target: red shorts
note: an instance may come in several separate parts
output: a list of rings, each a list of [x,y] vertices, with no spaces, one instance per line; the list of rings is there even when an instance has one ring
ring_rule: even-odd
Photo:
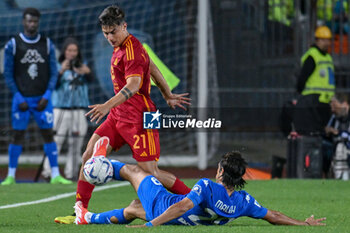
[[[117,121],[110,113],[106,120],[93,132],[102,137],[105,136],[109,137],[112,148],[116,150],[120,149],[123,145],[128,144],[131,149],[133,153],[133,157],[136,161],[140,162],[147,161],[158,161],[159,159],[160,153],[159,134],[158,130],[152,129],[143,129],[142,124],[135,124]]]

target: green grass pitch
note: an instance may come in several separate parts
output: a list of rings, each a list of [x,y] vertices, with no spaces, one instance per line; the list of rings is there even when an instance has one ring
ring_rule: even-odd
[[[283,180],[257,181],[249,181],[245,189],[264,206],[271,209],[278,210],[292,217],[303,220],[313,214],[316,218],[327,217],[326,226],[309,227],[299,226],[274,226],[262,220],[257,220],[244,217],[235,220],[225,226],[197,226],[193,227],[183,226],[162,226],[151,229],[133,229],[127,228],[123,225],[88,225],[83,226],[55,224],[53,220],[57,216],[63,216],[73,213],[74,196],[50,202],[7,209],[0,208],[0,232],[8,233],[15,232],[85,232],[165,232],[169,233],[174,232],[208,232],[212,233],[225,232],[245,233],[254,232],[268,233],[273,232],[279,233],[290,232],[302,233],[307,232],[330,232],[335,233],[350,232],[350,182],[331,180]],[[70,193],[75,191],[76,184],[66,186],[62,185],[38,184],[19,184],[11,186],[0,186],[0,206],[23,202],[33,201],[65,193]],[[128,186],[113,188],[94,193],[90,203],[89,210],[93,212],[100,212],[124,207],[137,197],[132,187]],[[186,184],[192,186],[196,180],[186,180]],[[144,221],[138,220],[131,224],[140,224]]]

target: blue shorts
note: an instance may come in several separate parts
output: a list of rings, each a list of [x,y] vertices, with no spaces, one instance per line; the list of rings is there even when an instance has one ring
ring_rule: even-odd
[[[144,179],[140,184],[137,193],[138,196],[146,213],[146,220],[149,221],[153,219],[158,216],[158,211],[163,212],[167,209],[160,210],[156,202],[160,202],[160,196],[166,195],[170,195],[172,194],[168,193],[161,183],[153,176],[148,176],[144,178]]]
[[[19,104],[14,100],[12,103],[12,125],[13,129],[18,130],[24,130],[27,128],[30,118],[32,114],[34,118],[38,125],[40,129],[52,129],[53,127],[53,108],[50,99],[46,107],[43,111],[40,112],[36,110],[36,108],[38,104],[41,99],[41,95],[37,97],[24,97],[25,100],[28,105],[29,109],[28,110],[23,112],[19,110]]]
[[[181,195],[169,193],[159,181],[155,177],[150,175],[144,178],[142,182],[140,183],[139,188],[137,192],[139,198],[145,211],[146,215],[146,220],[148,221],[152,220],[160,215],[168,209],[172,205],[182,200],[187,195]]]

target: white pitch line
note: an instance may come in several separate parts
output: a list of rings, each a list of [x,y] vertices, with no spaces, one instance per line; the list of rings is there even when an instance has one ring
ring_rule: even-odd
[[[76,192],[72,192],[68,193],[65,193],[42,199],[34,201],[18,203],[7,205],[0,206],[0,209],[5,209],[18,207],[22,206],[31,205],[49,202],[54,201],[76,195]],[[123,182],[121,183],[105,186],[97,187],[93,190],[96,192],[96,191],[100,191],[112,188],[126,186],[131,184],[128,182]]]

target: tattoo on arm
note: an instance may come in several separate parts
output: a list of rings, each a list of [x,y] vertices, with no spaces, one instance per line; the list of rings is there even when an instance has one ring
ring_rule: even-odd
[[[121,94],[123,94],[127,101],[131,96],[132,98],[133,93],[127,88],[125,86],[121,91],[120,90]]]
[[[166,92],[163,86],[161,86],[160,82],[158,80],[154,79],[153,80],[153,81],[155,84],[163,94],[164,93]]]
[[[128,93],[130,99],[131,96],[132,97],[133,94],[128,88],[124,87],[123,89]]]
[[[153,80],[157,87],[159,87],[160,86],[160,82],[158,80],[154,79]]]

